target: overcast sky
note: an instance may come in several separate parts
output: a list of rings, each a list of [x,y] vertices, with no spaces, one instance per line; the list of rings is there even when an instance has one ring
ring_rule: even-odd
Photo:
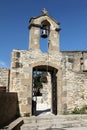
[[[61,31],[60,34],[60,49],[63,50],[87,50],[87,0],[0,0],[0,67],[5,67],[10,68],[11,57],[11,53],[13,49],[27,50],[28,49],[29,35],[28,24],[29,26],[29,20],[32,16],[33,17],[40,15],[43,8],[46,8],[48,11],[49,15],[53,17],[56,21],[60,22]]]

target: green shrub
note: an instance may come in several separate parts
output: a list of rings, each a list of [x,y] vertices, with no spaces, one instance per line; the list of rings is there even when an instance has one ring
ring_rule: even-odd
[[[30,117],[30,113],[24,113],[24,117]]]
[[[85,105],[81,108],[77,108],[75,107],[73,111],[72,110],[71,114],[87,114],[87,105]]]
[[[73,111],[72,110],[71,114],[80,114],[80,112],[79,108],[77,108],[75,107]]]
[[[87,114],[87,105],[84,106],[80,109],[80,113],[83,114]]]

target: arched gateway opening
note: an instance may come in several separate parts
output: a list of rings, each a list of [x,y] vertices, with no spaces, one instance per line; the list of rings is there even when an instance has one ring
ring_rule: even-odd
[[[44,65],[39,65],[41,66],[37,66],[33,67],[33,76],[32,80],[33,78],[32,85],[32,115],[37,115],[48,112],[52,113],[56,115],[57,113],[57,77],[56,75],[58,71],[56,68],[50,66]]]

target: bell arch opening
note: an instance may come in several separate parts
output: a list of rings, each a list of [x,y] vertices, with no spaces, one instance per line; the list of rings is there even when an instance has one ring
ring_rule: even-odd
[[[45,53],[48,52],[49,48],[49,39],[50,27],[50,23],[46,20],[45,20],[41,22],[40,35],[41,36],[40,39],[40,50]]]
[[[37,66],[33,67],[33,73],[32,78],[33,76],[32,80],[33,78],[32,83],[32,115],[37,115],[47,113],[52,113],[56,115],[57,113],[57,77],[56,75],[58,71],[56,68],[50,66],[44,65],[39,65],[41,66]]]

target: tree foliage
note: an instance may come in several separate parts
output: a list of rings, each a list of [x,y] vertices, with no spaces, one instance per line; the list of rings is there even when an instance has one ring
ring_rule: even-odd
[[[34,88],[43,88],[42,82],[43,83],[47,83],[47,76],[46,78],[47,74],[46,72],[36,72],[38,73],[34,73],[33,76],[34,84]]]

